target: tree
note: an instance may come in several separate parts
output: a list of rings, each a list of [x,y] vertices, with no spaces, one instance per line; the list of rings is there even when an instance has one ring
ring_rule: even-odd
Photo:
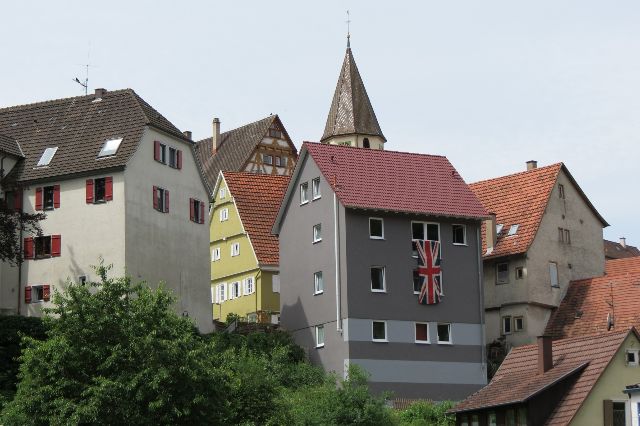
[[[226,405],[224,398],[229,378],[216,366],[214,357],[208,356],[207,347],[190,321],[175,314],[171,308],[175,298],[164,289],[152,290],[142,283],[132,284],[129,278],[107,279],[108,268],[102,265],[95,269],[101,281],[84,285],[68,283],[66,291],[53,295],[54,308],[46,310],[44,321],[47,329],[47,339],[43,341],[27,338],[22,356],[16,397],[2,411],[0,422],[6,425],[23,424],[188,424],[219,424],[225,416]]]
[[[446,412],[457,404],[451,401],[432,402],[430,401],[420,401],[412,404],[408,407],[397,414],[400,424],[410,426],[455,426],[455,415]]]
[[[5,261],[13,265],[17,265],[21,263],[23,259],[21,234],[41,235],[42,233],[39,223],[47,217],[44,213],[29,214],[19,210],[14,210],[11,206],[7,206],[5,202],[0,201],[0,262]]]

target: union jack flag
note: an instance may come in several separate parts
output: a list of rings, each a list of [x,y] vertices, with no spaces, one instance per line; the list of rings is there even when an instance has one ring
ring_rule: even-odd
[[[415,241],[415,245],[418,253],[419,259],[418,274],[422,281],[419,297],[419,304],[438,304],[441,300],[441,291],[440,242],[431,240]]]

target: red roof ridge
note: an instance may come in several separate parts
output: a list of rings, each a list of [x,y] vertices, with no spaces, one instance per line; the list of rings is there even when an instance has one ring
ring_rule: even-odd
[[[482,180],[471,183],[468,185],[472,186],[510,178],[513,178],[518,176],[542,171],[546,171],[552,168],[558,168],[558,172],[564,165],[563,161],[562,162],[554,163],[549,165],[538,167],[530,170],[526,170],[510,174]]]

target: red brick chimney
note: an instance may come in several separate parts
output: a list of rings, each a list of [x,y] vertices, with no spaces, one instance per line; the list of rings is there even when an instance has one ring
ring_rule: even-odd
[[[538,353],[538,373],[542,374],[551,369],[553,366],[552,340],[551,336],[544,335],[537,337]]]

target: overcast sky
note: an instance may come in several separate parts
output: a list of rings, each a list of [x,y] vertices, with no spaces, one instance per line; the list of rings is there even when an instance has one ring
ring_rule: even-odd
[[[628,244],[640,244],[638,169],[640,157],[640,3],[636,1],[443,1],[390,2],[356,1],[114,1],[102,2],[75,1],[3,2],[0,32],[0,107],[84,94],[72,78],[85,76],[84,65],[90,50],[89,90],[132,88],[182,130],[193,130],[195,140],[210,136],[212,117],[220,117],[223,131],[278,113],[297,147],[305,140],[320,140],[346,46],[346,9],[351,9],[352,50],[387,142],[387,149],[446,155],[468,183],[524,170],[526,160],[537,160],[540,166],[563,161],[599,211],[611,225],[603,231],[610,240],[626,235]]]

